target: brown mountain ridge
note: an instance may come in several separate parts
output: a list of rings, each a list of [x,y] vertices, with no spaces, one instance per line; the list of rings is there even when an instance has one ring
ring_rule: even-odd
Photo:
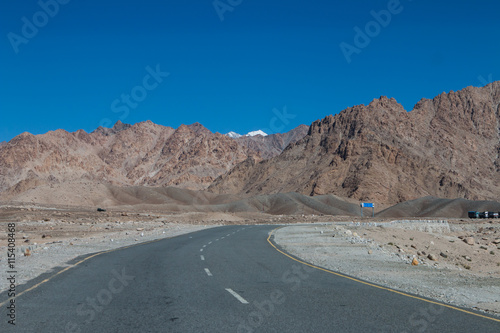
[[[150,121],[138,123],[134,125],[124,124],[119,121],[111,128],[98,127],[92,134],[82,130],[72,133],[62,130],[53,131],[40,135],[23,133],[0,147],[0,189],[4,197],[11,198],[29,189],[45,184],[54,184],[83,180],[91,182],[118,185],[174,186],[192,189],[203,189],[213,182],[217,177],[251,156],[259,161],[264,156],[270,157],[279,154],[284,148],[285,144],[302,137],[307,133],[308,126],[300,126],[289,133],[250,138],[243,142],[218,133],[213,133],[198,123],[190,125],[182,125],[176,129],[155,124]]]
[[[42,135],[23,133],[0,147],[0,199],[5,200],[26,199],[33,202],[43,195],[49,201],[52,194],[41,191],[63,189],[68,182],[83,184],[90,203],[95,192],[111,186],[175,187],[196,190],[205,189],[216,194],[238,194],[239,198],[256,195],[296,192],[309,196],[329,194],[358,201],[370,201],[387,205],[428,196],[441,198],[498,201],[500,173],[500,82],[495,82],[481,88],[469,87],[457,92],[444,93],[432,99],[421,99],[409,113],[392,98],[380,97],[369,104],[351,107],[334,116],[328,116],[307,126],[302,125],[287,133],[234,139],[218,133],[213,133],[200,124],[182,125],[176,129],[155,124],[150,121],[130,125],[118,122],[111,128],[100,127],[90,134],[82,130],[72,133],[61,130],[52,131]]]
[[[500,196],[500,80],[481,88],[469,87],[457,92],[443,93],[433,99],[421,99],[411,112],[407,112],[396,100],[383,97],[374,100],[368,105],[359,105],[346,109],[334,116],[328,116],[313,123],[305,137],[290,145],[277,157],[261,161],[249,158],[218,179],[209,187],[209,191],[217,193],[243,193],[250,195],[284,192],[297,192],[309,195],[333,194],[358,200],[391,204],[427,196],[446,198],[463,198],[473,200],[497,200]]]

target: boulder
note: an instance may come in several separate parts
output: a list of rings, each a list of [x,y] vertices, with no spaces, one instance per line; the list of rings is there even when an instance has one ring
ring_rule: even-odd
[[[464,240],[465,243],[469,245],[474,245],[475,243],[475,241],[473,237],[466,237]]]
[[[436,261],[438,260],[437,256],[433,254],[429,254],[427,257],[429,260]]]

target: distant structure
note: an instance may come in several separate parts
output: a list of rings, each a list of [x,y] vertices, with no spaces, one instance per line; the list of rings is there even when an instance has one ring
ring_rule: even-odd
[[[360,203],[361,209],[361,217],[363,217],[363,208],[366,207],[371,207],[372,209],[372,217],[374,217],[374,203]]]
[[[468,211],[468,217],[471,218],[499,218],[500,216],[500,212],[492,212],[484,211],[486,212],[472,211]]]

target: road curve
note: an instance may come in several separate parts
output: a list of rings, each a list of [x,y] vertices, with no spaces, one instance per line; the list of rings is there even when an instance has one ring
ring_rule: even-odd
[[[439,303],[426,301],[363,283],[306,265],[280,252],[267,238],[275,226],[224,226],[99,254],[92,257],[52,277],[16,298],[16,326],[8,325],[6,304],[2,305],[1,332],[191,332],[472,332],[500,332],[500,320],[469,311],[464,312]],[[33,281],[17,289],[22,292],[40,282]],[[4,293],[0,295],[0,303],[4,303],[8,297]]]

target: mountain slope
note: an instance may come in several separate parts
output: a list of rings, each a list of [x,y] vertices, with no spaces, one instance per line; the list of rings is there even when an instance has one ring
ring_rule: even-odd
[[[349,108],[334,116],[329,116],[312,124],[307,135],[296,143],[289,146],[277,157],[262,161],[247,159],[226,174],[218,178],[208,189],[216,193],[244,193],[249,195],[296,191],[303,194],[314,195],[332,193],[338,196],[390,204],[430,195],[445,198],[459,197],[474,200],[497,200],[500,195],[500,109],[500,81],[481,88],[469,87],[457,92],[444,93],[431,100],[425,99],[416,104],[413,111],[407,112],[395,100],[384,97],[373,100],[368,106],[362,105]]]
[[[83,181],[71,181],[71,182],[43,185],[28,190],[16,196],[15,201],[20,202],[35,202],[42,205],[56,206],[117,207],[130,210],[130,206],[140,209],[152,209],[173,212],[177,211],[204,212],[248,212],[278,214],[317,214],[340,215],[359,215],[359,205],[345,201],[340,198],[330,195],[311,197],[295,193],[283,193],[245,198],[234,195],[218,195],[203,191],[198,191],[174,187],[120,186],[105,184],[95,184]]]
[[[236,138],[237,142],[251,150],[258,151],[263,159],[267,159],[278,155],[291,143],[293,143],[303,138],[308,132],[309,127],[305,125],[299,125],[299,126],[286,133],[280,133],[263,136],[259,135],[251,136],[247,135]]]
[[[29,189],[44,184],[54,184],[78,180],[86,180],[90,182],[120,185],[175,186],[194,189],[202,189],[208,186],[213,180],[250,156],[260,159],[260,155],[275,156],[283,150],[276,150],[276,144],[272,138],[266,140],[260,145],[250,145],[217,133],[213,133],[198,123],[190,125],[182,125],[176,129],[155,124],[150,121],[130,125],[118,122],[111,128],[98,127],[92,134],[82,130],[72,133],[61,130],[52,131],[42,135],[23,133],[0,147],[0,192],[4,191],[6,196],[12,197]],[[257,141],[263,137],[251,137]]]
[[[457,199],[445,199],[433,197],[424,197],[413,200],[400,203],[383,210],[377,213],[376,217],[386,218],[403,217],[445,217],[464,218],[468,217],[468,211],[485,211],[496,212],[500,211],[500,203],[495,201],[472,201],[461,198]]]

